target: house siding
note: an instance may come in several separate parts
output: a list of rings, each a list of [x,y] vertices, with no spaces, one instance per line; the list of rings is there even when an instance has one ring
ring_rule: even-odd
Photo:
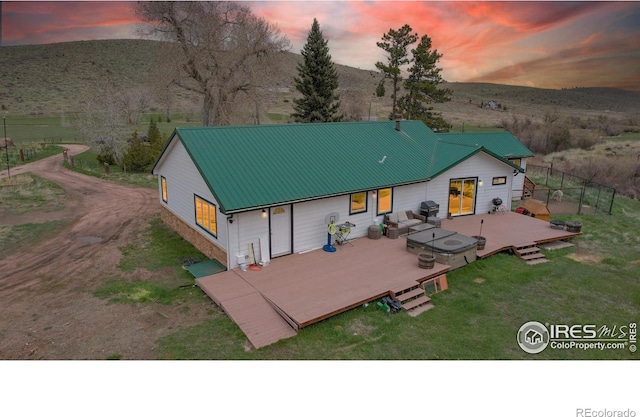
[[[269,217],[263,218],[261,210],[254,211],[234,214],[233,218],[233,222],[228,224],[229,238],[228,246],[229,250],[229,268],[231,269],[240,266],[237,257],[240,256],[244,258],[243,263],[249,263],[249,245],[252,244],[256,256],[260,261],[260,238],[263,245],[269,245]]]
[[[493,208],[492,199],[497,197],[501,198],[509,210],[511,206],[513,168],[499,162],[494,158],[484,153],[479,153],[453,167],[429,182],[427,188],[428,199],[434,201],[440,205],[439,217],[446,217],[449,203],[449,184],[451,179],[466,178],[476,178],[484,184],[477,187],[475,209],[476,214],[486,213]],[[492,178],[505,175],[507,183],[503,185],[491,186]]]
[[[184,147],[177,138],[174,138],[161,163],[156,166],[154,173],[158,175],[159,198],[161,206],[192,228],[200,235],[211,241],[225,253],[227,252],[228,233],[226,215],[221,213],[219,205],[201,176]],[[216,206],[216,237],[207,232],[195,223],[195,208],[194,195],[201,197]],[[165,177],[167,182],[167,202],[162,201],[162,192],[161,177]],[[229,263],[225,254],[225,259],[217,259],[226,265]]]

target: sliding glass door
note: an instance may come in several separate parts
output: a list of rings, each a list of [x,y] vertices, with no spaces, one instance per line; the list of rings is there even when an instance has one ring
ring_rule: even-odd
[[[450,180],[449,206],[448,211],[452,216],[475,214],[475,203],[477,184],[477,178],[464,178],[462,179],[454,179]]]

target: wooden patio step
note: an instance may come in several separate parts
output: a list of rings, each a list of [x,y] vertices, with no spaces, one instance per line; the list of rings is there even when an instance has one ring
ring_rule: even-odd
[[[432,303],[427,303],[420,306],[412,309],[408,311],[407,312],[408,315],[412,317],[416,317],[417,316],[423,312],[427,311],[435,307]]]
[[[537,252],[539,253],[530,254],[522,256],[520,258],[526,261],[531,261],[537,259],[545,258],[545,255],[541,253]]]
[[[537,247],[537,244],[534,242],[522,242],[513,245],[513,248],[518,249],[516,250],[525,249],[531,247]]]
[[[424,289],[423,289],[419,287],[416,288],[400,294],[396,294],[395,298],[402,303],[402,302],[418,297],[422,295],[426,295]]]
[[[425,295],[426,296],[419,297],[406,303],[402,303],[402,308],[406,311],[411,310],[415,308],[426,304],[429,303],[431,299]]]
[[[536,246],[537,247],[530,247],[522,249],[515,249],[515,252],[519,255],[526,255],[528,254],[540,252],[540,248]]]

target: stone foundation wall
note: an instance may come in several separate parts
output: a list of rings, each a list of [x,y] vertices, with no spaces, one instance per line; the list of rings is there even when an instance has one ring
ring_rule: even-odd
[[[192,227],[172,213],[165,207],[161,205],[161,219],[181,236],[206,256],[212,259],[215,259],[227,268],[227,252],[223,249],[192,228]]]

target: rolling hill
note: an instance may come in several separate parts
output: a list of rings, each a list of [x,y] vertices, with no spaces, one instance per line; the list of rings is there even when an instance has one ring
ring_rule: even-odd
[[[72,42],[42,45],[6,46],[0,48],[0,107],[5,114],[18,115],[51,115],[78,111],[81,96],[90,93],[97,73],[108,71],[121,89],[138,88],[148,84],[153,66],[160,65],[156,57],[162,42],[143,40],[102,40]],[[455,126],[494,126],[515,115],[538,119],[550,112],[584,118],[606,115],[621,118],[640,113],[640,93],[606,88],[581,88],[558,90],[492,84],[451,82],[445,85],[453,91],[451,102],[436,105],[436,110],[441,111],[446,119]],[[370,115],[382,119],[388,117],[390,110],[390,98],[376,98],[374,91],[380,76],[376,72],[338,65],[342,98],[358,107],[357,112],[362,118]],[[270,99],[266,113],[280,115],[277,120],[287,121],[295,91],[292,78],[297,74],[296,65],[301,59],[300,54],[282,53],[282,71],[273,83],[277,92]],[[177,112],[199,112],[200,106],[198,96],[180,93],[175,108]],[[501,106],[499,110],[482,109],[480,105],[493,100]]]

